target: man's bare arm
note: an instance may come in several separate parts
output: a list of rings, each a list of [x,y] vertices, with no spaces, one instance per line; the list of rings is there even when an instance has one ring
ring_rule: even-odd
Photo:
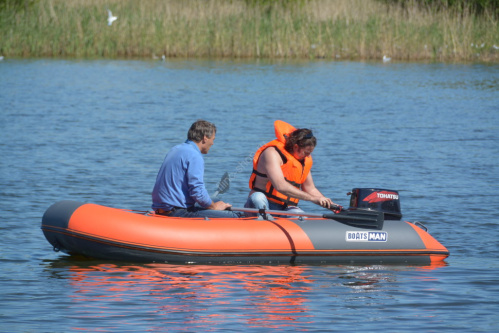
[[[303,191],[295,187],[286,181],[281,169],[282,161],[281,157],[275,149],[266,149],[262,154],[260,159],[265,169],[265,173],[276,190],[284,195],[293,197],[302,200],[310,201],[324,207],[330,207],[332,203],[331,199],[325,197],[316,189],[310,173],[303,185],[311,191]]]

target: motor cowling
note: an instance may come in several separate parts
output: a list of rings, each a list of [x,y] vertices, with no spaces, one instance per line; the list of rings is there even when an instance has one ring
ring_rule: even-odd
[[[402,217],[398,191],[393,190],[369,188],[354,188],[351,192],[347,193],[350,195],[350,209],[366,209],[383,212],[386,220],[400,220]]]

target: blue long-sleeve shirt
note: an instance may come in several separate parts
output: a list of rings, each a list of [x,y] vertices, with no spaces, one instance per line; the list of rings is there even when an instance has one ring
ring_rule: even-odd
[[[168,152],[158,173],[155,185],[152,194],[152,209],[159,209],[170,210],[174,207],[178,207],[187,208],[192,206],[196,203],[205,208],[211,205],[212,201],[204,185],[204,159],[198,147],[194,142],[187,140],[187,141],[174,147]]]

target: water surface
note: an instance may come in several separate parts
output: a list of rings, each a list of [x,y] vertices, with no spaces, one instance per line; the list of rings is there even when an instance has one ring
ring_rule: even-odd
[[[499,65],[371,63],[313,61],[297,62],[173,60],[165,62],[124,61],[7,60],[0,62],[0,184],[1,188],[0,315],[2,330],[27,332],[112,331],[342,331],[370,332],[374,329],[390,332],[410,331],[491,332],[498,328],[499,292],[498,283],[499,143]],[[311,127],[318,139],[312,175],[319,190],[339,204],[348,205],[347,192],[356,187],[378,187],[399,190],[404,220],[421,221],[452,253],[443,266],[183,266],[102,261],[54,253],[39,228],[43,212],[56,201],[69,199],[122,208],[149,210],[151,190],[161,161],[169,148],[185,139],[188,126],[199,117],[215,122],[218,128],[215,145],[205,157],[207,188],[213,192],[225,170],[231,174],[231,188],[222,199],[240,207],[245,200],[253,153],[262,144],[274,138],[272,122],[279,118],[299,127]],[[318,213],[322,209],[304,202],[301,208]]]

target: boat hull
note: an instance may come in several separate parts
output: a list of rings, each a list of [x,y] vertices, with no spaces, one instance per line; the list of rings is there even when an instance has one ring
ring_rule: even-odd
[[[449,254],[448,250],[424,230],[412,223],[389,220],[385,221],[382,230],[374,230],[358,228],[329,219],[276,218],[272,221],[253,218],[235,219],[202,219],[178,218],[136,213],[104,206],[73,201],[61,201],[49,207],[42,218],[42,231],[55,250],[71,254],[79,254],[99,259],[182,264],[360,264],[368,263],[393,264],[403,263],[424,265],[443,261]]]

